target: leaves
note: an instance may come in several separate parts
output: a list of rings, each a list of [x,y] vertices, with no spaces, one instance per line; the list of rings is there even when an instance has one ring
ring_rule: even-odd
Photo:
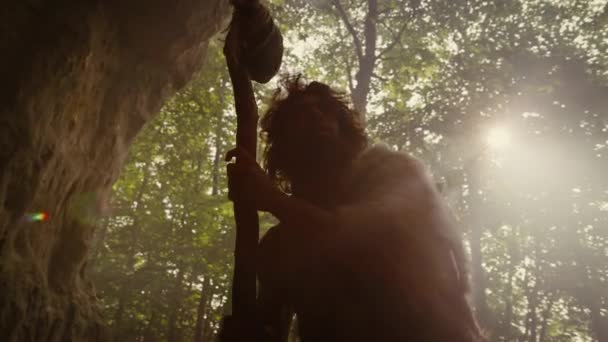
[[[607,181],[608,115],[608,1],[519,0],[494,1],[480,0],[424,0],[418,1],[378,0],[373,64],[364,71],[371,73],[369,84],[355,94],[365,95],[368,131],[372,138],[416,155],[427,163],[437,180],[447,182],[444,192],[461,223],[472,257],[474,300],[486,326],[496,341],[589,341],[606,337],[608,298],[608,185]],[[201,74],[171,100],[137,138],[114,192],[111,216],[100,230],[92,271],[109,322],[123,340],[136,340],[144,336],[193,338],[198,315],[204,323],[198,332],[210,339],[217,330],[219,320],[227,308],[234,234],[231,204],[226,201],[224,168],[217,158],[234,144],[234,119],[231,94],[219,41],[213,43]],[[343,14],[334,1],[279,0],[269,4],[284,34],[286,46],[283,71],[296,72],[352,92],[357,88],[366,41],[366,21],[370,9],[368,1],[339,0]],[[498,125],[510,133],[512,142],[502,151],[490,149],[485,142],[487,132]],[[255,86],[258,98],[265,99],[273,87]],[[275,221],[264,214],[261,226],[268,229]]]

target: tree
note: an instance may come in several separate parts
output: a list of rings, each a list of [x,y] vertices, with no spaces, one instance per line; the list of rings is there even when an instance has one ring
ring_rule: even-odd
[[[309,79],[319,79],[352,92],[353,105],[364,113],[372,141],[384,141],[394,148],[410,152],[428,164],[463,227],[463,236],[471,255],[474,304],[485,328],[495,341],[606,341],[608,298],[608,254],[605,247],[608,237],[608,185],[605,180],[608,133],[608,18],[607,1],[508,0],[499,2],[479,0],[447,1],[330,0],[307,1],[276,1],[271,4],[286,37],[285,70],[303,72]],[[119,337],[135,337],[201,341],[213,337],[222,314],[227,310],[233,231],[230,207],[225,198],[225,181],[219,158],[233,142],[233,121],[230,95],[222,91],[226,81],[225,68],[217,45],[210,52],[207,68],[190,86],[166,104],[159,118],[138,137],[122,176],[115,186],[115,207],[95,260],[95,275],[110,323],[115,327],[120,320]],[[511,142],[501,148],[488,146],[485,135],[495,126],[511,133]],[[270,91],[269,87],[256,87],[261,99]],[[271,226],[272,218],[262,217],[262,226]]]

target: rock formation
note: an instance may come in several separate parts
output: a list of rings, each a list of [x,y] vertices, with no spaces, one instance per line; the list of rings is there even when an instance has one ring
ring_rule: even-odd
[[[0,39],[3,49],[0,59],[1,88],[0,93],[0,341],[102,341],[108,339],[95,299],[94,291],[84,272],[96,217],[103,212],[111,187],[117,178],[131,142],[139,130],[159,109],[164,99],[184,85],[201,66],[209,37],[225,27],[229,11],[228,0],[116,0],[94,1],[61,0],[52,2],[36,0],[9,0],[0,14]],[[45,211],[49,217],[39,222],[30,214]]]

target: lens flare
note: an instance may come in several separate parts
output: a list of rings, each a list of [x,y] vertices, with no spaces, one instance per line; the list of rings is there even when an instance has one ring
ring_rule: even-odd
[[[491,129],[487,135],[486,140],[489,146],[494,149],[503,149],[509,145],[511,138],[508,131],[502,127],[496,127]]]
[[[49,218],[49,214],[46,212],[42,211],[42,212],[31,213],[26,216],[29,222],[40,222],[47,221]]]

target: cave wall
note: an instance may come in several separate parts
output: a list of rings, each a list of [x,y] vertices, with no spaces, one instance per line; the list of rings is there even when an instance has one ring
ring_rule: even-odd
[[[0,16],[0,40],[3,50],[0,57],[0,231],[0,341],[103,341],[109,338],[97,305],[93,288],[85,274],[88,251],[97,218],[103,215],[112,184],[117,179],[129,147],[138,131],[159,109],[165,99],[186,83],[201,66],[209,38],[226,26],[229,9],[228,0],[97,0],[62,0],[53,2],[38,0],[9,0],[4,4]],[[28,220],[28,213],[47,211],[49,218],[42,222]]]

